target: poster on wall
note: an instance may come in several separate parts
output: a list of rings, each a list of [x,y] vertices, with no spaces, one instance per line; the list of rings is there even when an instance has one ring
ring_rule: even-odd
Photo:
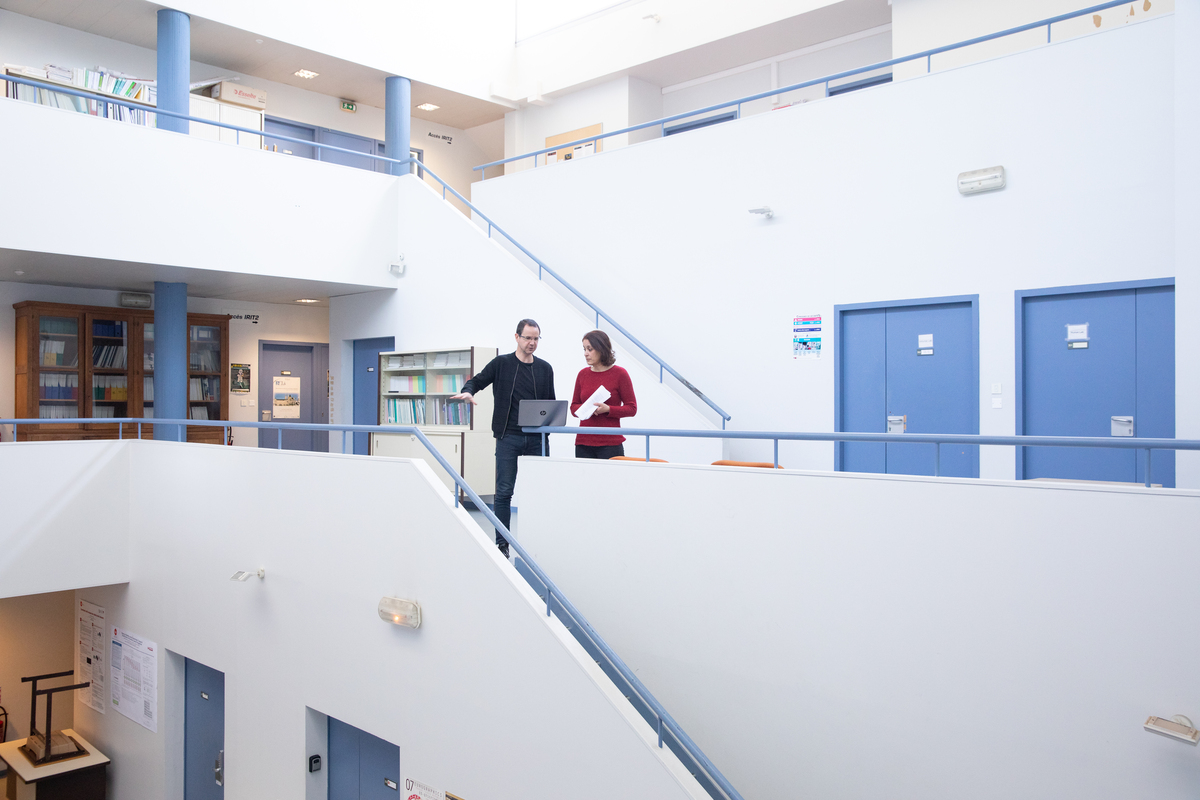
[[[249,393],[251,380],[251,365],[247,364],[231,363],[230,367],[231,375],[230,380],[231,392],[236,393]]]
[[[803,359],[808,360],[819,359],[821,354],[822,337],[821,339],[822,319],[821,314],[802,314],[793,316],[792,335],[793,359],[798,360]]]
[[[300,419],[300,378],[289,376],[274,376],[273,381],[273,419]]]
[[[123,715],[153,732],[157,732],[157,644],[119,627],[113,627],[111,641],[111,704]]]
[[[91,686],[78,691],[78,697],[84,705],[100,713],[106,713],[107,676],[105,650],[105,635],[107,628],[105,621],[105,608],[82,600],[78,602],[77,617],[77,636],[76,683],[90,682]]]
[[[420,781],[406,776],[403,781],[404,789],[401,796],[407,798],[407,800],[421,800],[447,800],[447,796],[444,791],[433,787]]]

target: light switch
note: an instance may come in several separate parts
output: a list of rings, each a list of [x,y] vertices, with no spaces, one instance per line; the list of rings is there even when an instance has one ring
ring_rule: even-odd
[[[996,395],[1002,394],[1002,383],[991,383],[991,394]]]
[[[241,398],[240,401],[240,406],[243,407],[247,407],[249,401],[245,398]]]
[[[993,409],[997,409],[1002,408],[1002,397],[998,396],[993,396],[991,403]]]

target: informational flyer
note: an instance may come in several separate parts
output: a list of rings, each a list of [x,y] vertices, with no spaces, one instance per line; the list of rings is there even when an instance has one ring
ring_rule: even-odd
[[[446,800],[446,794],[443,790],[437,789],[412,778],[406,777],[403,782],[404,784],[404,789],[400,796],[406,800]]]
[[[793,316],[792,333],[793,359],[819,359],[821,355],[822,332],[822,316],[818,314],[802,314]]]
[[[105,622],[105,608],[85,601],[79,601],[77,611],[77,650],[75,683],[91,682],[91,686],[77,691],[79,699],[88,707],[100,713],[106,713],[107,682],[105,634],[107,629]]]
[[[157,647],[156,643],[118,627],[113,627],[111,641],[111,703],[120,713],[153,732],[157,732]]]
[[[249,393],[251,388],[251,364],[231,363],[230,368],[231,373],[230,390],[234,393]]]
[[[273,381],[273,419],[300,419],[300,396],[301,386],[299,377],[287,376],[274,376]]]

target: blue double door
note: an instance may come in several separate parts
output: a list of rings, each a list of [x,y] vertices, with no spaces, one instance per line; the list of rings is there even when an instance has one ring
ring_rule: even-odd
[[[955,302],[922,302],[907,304],[838,307],[836,311],[839,378],[837,431],[887,433],[891,417],[893,432],[901,428],[907,433],[977,434],[979,429],[978,325],[974,299],[954,298]],[[845,471],[899,474],[934,475],[936,463],[942,476],[979,477],[978,446],[941,444],[840,443],[837,469]]]
[[[1173,285],[1136,285],[1107,291],[1076,291],[1030,292],[1018,294],[1021,329],[1019,352],[1021,359],[1022,398],[1020,434],[1111,438],[1114,434],[1156,438],[1175,438],[1175,338]],[[1141,483],[1146,480],[1140,453],[1129,449],[1024,447],[1017,453],[1020,478],[1050,478]],[[1169,487],[1176,485],[1174,451],[1153,451],[1151,481]]]
[[[399,747],[362,730],[331,717],[328,720],[328,795],[331,800],[393,800],[400,796]]]

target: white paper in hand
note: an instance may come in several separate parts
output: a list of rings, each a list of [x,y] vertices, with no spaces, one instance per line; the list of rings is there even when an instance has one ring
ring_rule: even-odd
[[[577,418],[581,420],[589,419],[596,411],[596,403],[604,402],[611,397],[611,392],[603,386],[600,386],[581,406],[576,413]]]

